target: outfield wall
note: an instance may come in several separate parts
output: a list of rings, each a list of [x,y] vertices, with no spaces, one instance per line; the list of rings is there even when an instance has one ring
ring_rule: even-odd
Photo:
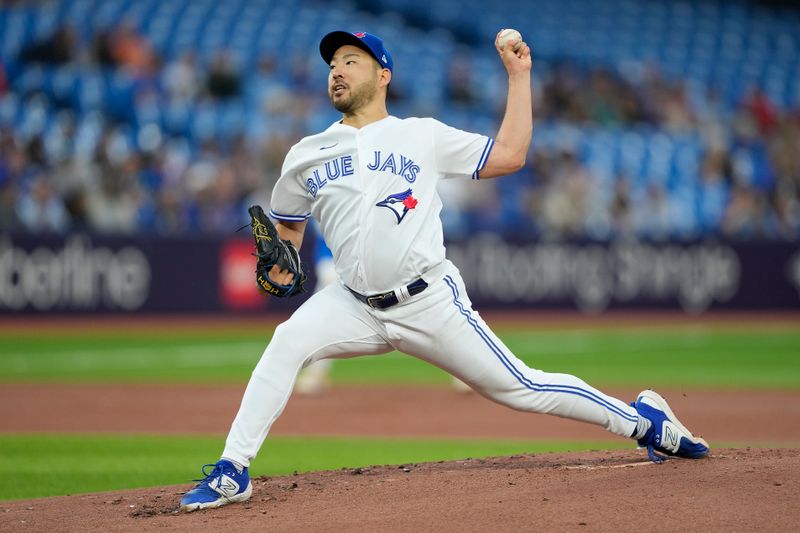
[[[674,309],[694,313],[722,309],[751,310],[800,310],[800,243],[736,243],[717,241],[678,243],[615,242],[607,243],[546,243],[503,240],[488,233],[468,241],[448,243],[448,254],[461,270],[476,306],[481,309],[577,309],[591,314],[610,309]],[[309,295],[284,300],[261,297],[253,278],[252,244],[250,238],[185,238],[171,239],[103,237],[83,235],[37,238],[0,235],[0,314],[200,312],[241,312],[288,311]],[[304,263],[310,265],[311,249],[303,249]],[[314,281],[313,267],[309,269],[311,289]]]

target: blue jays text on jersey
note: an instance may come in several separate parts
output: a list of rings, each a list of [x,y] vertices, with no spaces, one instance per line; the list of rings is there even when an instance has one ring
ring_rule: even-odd
[[[305,181],[305,186],[311,197],[315,198],[320,189],[326,185],[328,181],[333,181],[341,177],[353,175],[354,171],[351,155],[346,155],[325,162],[311,171],[310,175]],[[402,177],[411,184],[416,180],[417,176],[421,169],[419,165],[412,159],[404,155],[391,152],[384,156],[382,151],[375,149],[372,163],[366,165],[369,170],[391,173]]]
[[[333,181],[341,177],[353,175],[352,155],[346,155],[327,161],[321,166],[313,169],[311,173],[311,177],[307,178],[305,182],[306,188],[311,196],[315,199],[318,192],[329,180]]]
[[[382,157],[382,151],[375,150],[374,153],[374,162],[367,164],[367,168],[374,171],[389,172],[405,178],[409,183],[413,183],[416,179],[417,175],[420,171],[420,167],[410,158],[408,158],[402,154],[398,154],[399,158],[396,158],[394,153],[390,152],[388,156]]]

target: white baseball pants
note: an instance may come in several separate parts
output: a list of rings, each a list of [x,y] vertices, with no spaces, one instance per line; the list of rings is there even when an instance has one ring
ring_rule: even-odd
[[[484,397],[518,410],[549,414],[599,425],[620,436],[630,437],[636,428],[638,415],[634,408],[591,387],[572,375],[545,372],[530,368],[515,356],[489,328],[472,306],[457,268],[448,261],[438,280],[428,280],[427,290],[386,310],[373,309],[358,300],[340,283],[334,283],[314,295],[296,310],[290,318],[279,326],[251,376],[238,413],[233,422],[222,456],[245,466],[256,456],[272,425],[283,410],[293,389],[296,376],[302,367],[322,359],[381,354],[397,350],[434,364],[465,382]]]

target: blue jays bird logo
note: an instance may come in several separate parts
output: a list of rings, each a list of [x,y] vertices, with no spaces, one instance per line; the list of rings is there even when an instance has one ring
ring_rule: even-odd
[[[403,219],[410,210],[415,208],[418,202],[418,200],[412,196],[412,189],[407,189],[406,191],[390,195],[386,198],[376,204],[376,206],[389,208],[393,212],[397,219],[398,224],[402,222]]]

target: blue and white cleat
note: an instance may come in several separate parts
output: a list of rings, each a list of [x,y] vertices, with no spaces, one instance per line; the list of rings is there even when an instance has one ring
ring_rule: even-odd
[[[644,437],[637,441],[639,446],[647,449],[650,460],[654,463],[660,463],[666,460],[666,457],[656,454],[656,450],[670,456],[697,459],[704,457],[709,454],[709,446],[705,440],[694,436],[677,418],[663,397],[651,390],[646,390],[640,393],[635,403],[630,404],[637,410],[639,415],[649,420],[651,425]]]
[[[220,507],[232,503],[247,501],[252,496],[252,485],[250,481],[247,467],[240,473],[230,461],[221,460],[214,464],[203,465],[202,472],[205,477],[191,490],[182,497],[180,504],[181,511],[188,512],[203,509]],[[213,467],[212,472],[206,473],[207,467]]]

